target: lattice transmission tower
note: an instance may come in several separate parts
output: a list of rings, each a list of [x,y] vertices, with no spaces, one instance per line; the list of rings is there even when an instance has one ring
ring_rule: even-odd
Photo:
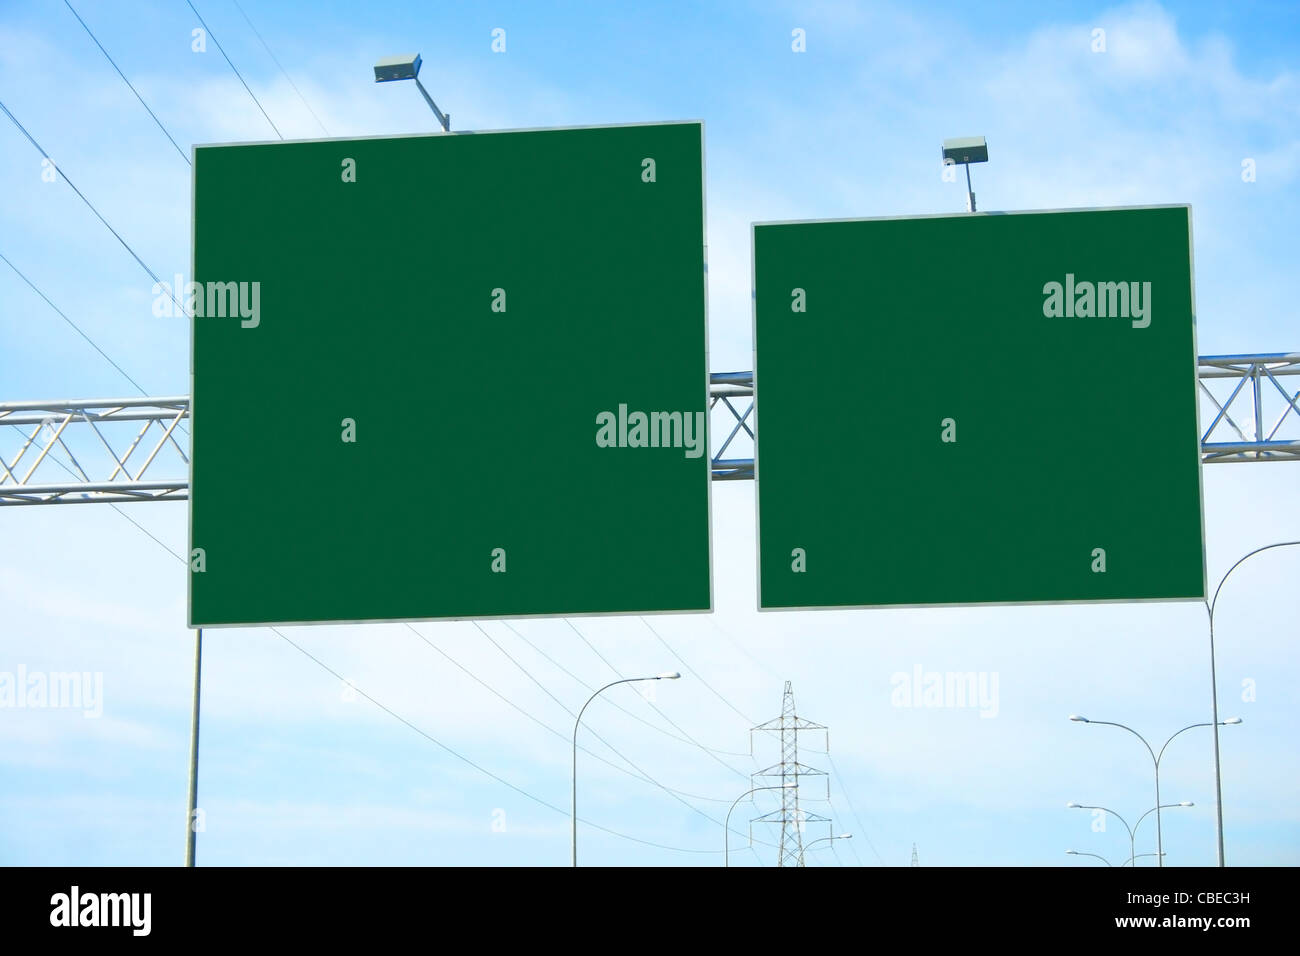
[[[799,785],[801,776],[819,776],[827,780],[827,797],[829,797],[829,781],[824,771],[801,763],[798,756],[798,734],[803,731],[827,731],[827,727],[797,716],[791,682],[785,681],[781,716],[751,729],[751,734],[756,731],[771,732],[779,735],[781,750],[781,762],[753,774],[755,778],[780,778],[779,784],[782,804],[781,809],[756,818],[750,822],[780,823],[782,828],[780,840],[778,866],[803,866],[803,834],[807,823],[831,823],[829,818],[801,809],[799,802]]]
[[[910,867],[919,867],[919,861],[917,849],[917,846],[914,842],[912,850]]]

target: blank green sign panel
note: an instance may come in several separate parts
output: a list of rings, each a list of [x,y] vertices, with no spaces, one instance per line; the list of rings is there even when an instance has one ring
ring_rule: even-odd
[[[760,605],[767,608],[1191,599],[1205,596],[1190,238],[1190,207],[1169,207],[772,224],[754,226]]]
[[[193,319],[193,434],[190,616],[191,626],[702,610],[711,608],[702,127],[693,123],[201,147],[194,154],[194,279],[204,311]]]

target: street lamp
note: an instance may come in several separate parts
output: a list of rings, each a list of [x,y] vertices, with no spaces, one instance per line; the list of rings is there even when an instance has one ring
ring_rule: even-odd
[[[1214,752],[1216,787],[1216,814],[1218,867],[1225,867],[1224,836],[1222,806],[1221,775],[1217,687],[1217,677],[1215,661],[1214,614],[1219,594],[1226,581],[1236,568],[1252,556],[1275,548],[1295,546],[1300,546],[1300,540],[1275,543],[1258,548],[1248,553],[1236,562],[1225,574],[1216,588],[1213,599],[1206,604],[1209,622],[1212,699],[1212,716],[1214,723]],[[1231,719],[1222,723],[1240,723],[1240,719]]]
[[[1158,855],[1154,853],[1145,853],[1143,854],[1139,854],[1133,859],[1154,856]],[[1132,859],[1125,864],[1121,864],[1121,867],[1125,865],[1131,865],[1135,867],[1135,864]]]
[[[572,761],[572,808],[571,823],[572,845],[572,866],[577,867],[577,800],[576,796],[577,778],[577,734],[582,716],[589,704],[604,691],[620,684],[667,679],[673,680],[680,679],[680,672],[665,672],[658,675],[618,680],[605,685],[593,693],[579,711],[574,723]]]
[[[846,833],[838,835],[833,835],[815,840],[804,846],[801,850],[799,860],[799,865],[804,867],[804,854],[819,842],[827,842],[842,839],[852,839],[852,833]]]
[[[387,82],[411,79],[415,81],[416,86],[435,115],[445,132],[450,132],[450,115],[441,112],[419,80],[418,75],[422,62],[420,54],[404,54],[379,60],[374,66],[375,82]]]
[[[1071,849],[1065,851],[1067,855],[1087,856],[1099,859],[1109,867],[1114,867],[1105,857],[1092,853],[1078,851]]]
[[[734,801],[729,809],[724,822],[724,867],[729,866],[729,820],[731,813],[739,802],[754,793],[767,790],[790,789],[797,787],[796,783],[788,782],[784,784],[754,788],[743,794]]]
[[[986,141],[983,136],[953,138],[944,140],[942,150],[943,161],[945,165],[961,164],[965,167],[968,191],[967,211],[972,213],[976,211],[975,195],[971,187],[969,167],[971,163],[988,162],[988,153]]]
[[[1135,833],[1140,824],[1151,812],[1155,812],[1158,808],[1153,808],[1145,812],[1131,828],[1122,816],[1114,810],[1098,805],[1083,805],[1071,800],[1066,806],[1067,808],[1090,809],[1098,809],[1115,816],[1125,826],[1130,838],[1130,857],[1128,862],[1132,864],[1133,860],[1139,856],[1157,855],[1158,854],[1149,854],[1135,855]],[[1191,801],[1183,801],[1179,803],[1164,805],[1163,808],[1186,807],[1195,806]],[[1162,859],[1165,854],[1160,850],[1158,856]]]
[[[1155,776],[1155,785],[1156,805],[1153,809],[1156,814],[1157,828],[1157,836],[1158,866],[1163,866],[1162,832],[1159,775],[1160,762],[1169,743],[1180,734],[1193,728],[1215,726],[1217,731],[1217,724],[1242,724],[1241,718],[1232,718],[1212,724],[1208,722],[1196,723],[1185,727],[1176,732],[1167,739],[1157,754],[1146,739],[1140,734],[1128,726],[1113,722],[1092,720],[1080,715],[1070,715],[1070,721],[1103,726],[1114,726],[1129,732],[1138,738],[1147,748],[1153,760]]]

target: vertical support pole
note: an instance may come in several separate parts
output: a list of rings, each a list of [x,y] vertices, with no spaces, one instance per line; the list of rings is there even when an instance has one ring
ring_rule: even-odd
[[[1217,866],[1225,867],[1223,815],[1221,777],[1221,765],[1219,731],[1220,722],[1217,695],[1217,671],[1215,659],[1215,647],[1213,605],[1209,605],[1209,615],[1210,659],[1212,699],[1213,742],[1216,800]]]
[[[573,849],[572,864],[577,867],[577,724],[582,720],[582,713],[578,710],[577,721],[573,722],[573,800],[571,806],[572,812],[569,816],[569,826],[571,830]],[[586,703],[581,708],[586,711]]]
[[[976,211],[976,202],[972,187],[969,169],[970,163],[963,163],[965,170],[968,188],[968,212],[972,213]]]
[[[202,627],[195,630],[192,719],[189,770],[186,850],[185,857],[185,867],[195,867],[196,832],[195,827],[196,821],[198,769],[201,674],[202,640]]]
[[[1155,759],[1155,784],[1156,806],[1157,842],[1157,852],[1158,866],[1163,868],[1163,858],[1164,856],[1162,838],[1161,805],[1159,774],[1159,759]]]

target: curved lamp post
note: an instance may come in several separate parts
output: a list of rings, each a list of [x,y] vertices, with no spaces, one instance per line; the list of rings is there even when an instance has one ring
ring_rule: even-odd
[[[679,672],[665,672],[658,675],[618,680],[605,685],[594,692],[579,711],[574,723],[572,761],[572,800],[571,804],[572,866],[577,867],[577,799],[576,795],[577,781],[577,735],[582,716],[589,704],[604,691],[619,684],[666,679],[676,680],[681,676]]]
[[[1066,804],[1067,808],[1090,809],[1099,809],[1116,817],[1125,826],[1130,838],[1130,846],[1131,850],[1130,857],[1127,863],[1131,866],[1136,858],[1143,856],[1158,856],[1163,857],[1163,850],[1156,854],[1135,854],[1135,833],[1140,824],[1150,813],[1155,812],[1156,808],[1146,811],[1131,828],[1122,816],[1114,810],[1098,805],[1083,805],[1073,801]],[[1161,808],[1186,807],[1191,807],[1195,804],[1190,801],[1183,801],[1179,803],[1165,805]]]
[[[728,811],[724,823],[724,867],[729,867],[729,820],[731,813],[741,800],[757,792],[768,790],[792,789],[798,787],[796,783],[790,782],[780,785],[757,787],[752,789],[743,794],[734,801]]]
[[[1185,727],[1176,732],[1167,739],[1158,754],[1144,737],[1130,727],[1115,722],[1091,720],[1081,715],[1071,715],[1068,720],[1096,725],[1117,727],[1125,730],[1137,737],[1146,747],[1153,761],[1155,780],[1156,805],[1153,809],[1156,814],[1158,865],[1163,866],[1163,857],[1161,815],[1159,772],[1160,762],[1169,743],[1184,731],[1199,727],[1212,726],[1209,722],[1196,723]],[[1229,718],[1219,724],[1242,724],[1241,718]]]
[[[800,853],[800,866],[804,866],[804,854],[815,845],[822,842],[828,842],[841,839],[852,839],[852,833],[845,833],[838,835],[834,835],[818,839],[811,842],[803,847]]]
[[[1244,562],[1251,557],[1262,552],[1281,547],[1300,546],[1300,541],[1286,541],[1272,544],[1253,550],[1242,557],[1226,572],[1216,588],[1213,598],[1206,604],[1209,621],[1210,653],[1212,694],[1212,716],[1214,724],[1214,749],[1216,801],[1217,854],[1218,866],[1225,867],[1224,834],[1222,808],[1220,751],[1218,727],[1220,723],[1218,718],[1217,677],[1215,661],[1214,614],[1219,594],[1228,577]],[[1241,722],[1229,720],[1222,723]]]
[[[1085,856],[1099,859],[1109,867],[1114,867],[1105,857],[1096,854],[1069,849],[1065,851],[1067,855]]]

